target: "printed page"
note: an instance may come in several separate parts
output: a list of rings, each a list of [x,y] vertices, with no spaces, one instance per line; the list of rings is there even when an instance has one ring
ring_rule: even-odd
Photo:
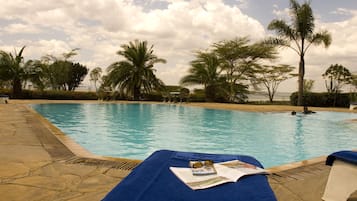
[[[229,161],[221,163],[217,163],[213,164],[217,174],[205,175],[193,175],[192,168],[170,167],[170,169],[178,178],[192,189],[195,190],[208,188],[229,182],[235,182],[239,180],[242,176],[256,174],[263,174],[267,173],[266,170],[244,162],[237,160],[232,160],[234,161]]]
[[[258,167],[251,164],[246,163],[238,160],[232,160],[234,161],[229,161],[216,164],[219,165],[226,166],[224,167],[231,169],[229,170],[230,171],[226,170],[228,175],[229,174],[232,176],[229,176],[225,174],[225,176],[231,179],[235,178],[234,179],[234,181],[236,181],[241,177],[245,175],[260,174],[268,174],[268,172],[264,169]],[[216,168],[218,167],[216,166],[215,166]]]
[[[178,178],[192,189],[195,190],[208,188],[221,184],[229,182],[232,182],[232,180],[228,179],[217,174],[211,175],[204,175],[196,176],[198,175],[193,175],[192,172],[191,168],[170,167],[170,169]]]

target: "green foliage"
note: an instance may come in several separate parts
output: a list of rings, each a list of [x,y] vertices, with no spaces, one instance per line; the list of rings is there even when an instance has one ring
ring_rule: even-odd
[[[121,45],[122,50],[120,50],[116,53],[120,56],[122,56],[126,59],[112,64],[108,68],[108,76],[107,80],[111,86],[119,88],[120,93],[124,93],[128,96],[130,96],[135,100],[139,100],[142,93],[149,93],[154,89],[158,90],[163,88],[164,85],[162,81],[155,76],[153,66],[157,63],[165,63],[166,61],[160,58],[153,54],[153,46],[149,47],[148,46],[146,41],[140,41],[136,40],[127,44]]]
[[[49,66],[49,79],[51,83],[53,89],[59,89],[63,90],[74,91],[79,85],[87,74],[88,72],[88,68],[78,63],[74,63],[69,61],[58,60],[53,63]]]
[[[200,84],[204,86],[205,93],[206,97],[206,101],[216,101],[216,95],[219,90],[219,85],[221,85],[224,80],[221,78],[220,73],[221,70],[219,68],[220,62],[218,57],[215,53],[197,52],[195,60],[191,61],[191,67],[189,70],[189,74],[184,77],[179,82],[184,85],[195,85]]]
[[[304,3],[300,5],[297,0],[290,0],[291,25],[283,20],[279,19],[272,20],[268,26],[268,30],[274,30],[277,34],[279,38],[269,38],[266,42],[270,44],[279,45],[283,47],[288,47],[295,51],[299,56],[300,60],[299,65],[298,77],[299,75],[298,105],[302,105],[303,92],[304,86],[305,64],[304,56],[311,45],[317,45],[324,44],[327,48],[331,43],[332,39],[330,34],[325,30],[316,33],[314,32],[315,26],[313,12],[310,6],[310,1]]]
[[[263,65],[257,72],[254,79],[254,83],[257,85],[262,85],[267,89],[270,102],[273,102],[274,96],[280,83],[294,76],[291,73],[294,69],[295,68],[288,65],[276,65],[278,66],[272,65]]]
[[[251,44],[249,38],[238,38],[228,41],[222,41],[213,45],[213,52],[218,55],[218,57],[222,63],[220,67],[225,83],[220,84],[225,86],[226,99],[230,102],[242,102],[242,98],[246,96],[246,92],[245,88],[249,88],[246,83],[248,81],[254,80],[259,66],[259,61],[263,59],[272,59],[276,58],[277,53],[274,46],[263,43],[257,43]]]
[[[325,84],[329,94],[330,93],[333,94],[334,98],[334,105],[336,104],[337,100],[337,94],[340,93],[340,89],[341,89],[343,85],[352,83],[352,75],[349,70],[341,65],[337,64],[334,65],[331,65],[322,76],[325,78]]]
[[[143,94],[143,96],[142,100],[145,101],[156,101],[160,102],[163,101],[163,98],[161,93],[159,92],[152,92],[148,94]]]
[[[175,85],[166,85],[165,87],[165,91],[168,92],[177,92],[181,90],[183,88],[181,86]]]
[[[196,59],[190,62],[191,66],[189,70],[189,74],[181,79],[180,83],[184,85],[203,85],[205,97],[205,101],[226,102],[243,102],[246,100],[248,91],[248,82],[254,80],[259,68],[259,62],[264,59],[275,59],[277,52],[273,46],[262,43],[251,43],[247,37],[225,41],[221,41],[212,45],[212,50],[204,52],[200,51],[196,52]]]
[[[4,51],[0,50],[0,80],[3,82],[9,81],[12,86],[12,94],[15,98],[16,97],[20,96],[22,91],[22,83],[26,80],[28,76],[27,69],[31,62],[25,62],[23,57],[22,54],[25,48],[25,46],[23,46],[18,54],[15,51],[15,55],[13,55]]]
[[[206,101],[205,94],[204,90],[200,89],[195,89],[193,93],[193,94],[190,95],[190,102],[204,102]]]
[[[68,90],[70,91],[74,91],[84,79],[88,72],[88,68],[78,63],[73,63],[69,66],[71,66],[70,71],[70,75],[67,77],[71,78],[67,81]]]
[[[305,93],[304,100],[304,105],[316,107],[349,107],[350,102],[353,100],[349,99],[357,94],[357,93],[348,93],[338,94],[336,97],[336,101],[334,95],[330,93]],[[298,93],[296,92],[292,93],[290,97],[291,105],[297,105]]]
[[[322,76],[323,76],[325,80],[325,84],[328,92],[331,93],[338,93],[342,87],[343,86],[346,84],[350,84],[352,81],[353,80],[352,75],[349,70],[345,67],[341,65],[337,64],[333,65],[331,65],[325,72]]]
[[[313,89],[314,83],[316,81],[312,80],[308,80],[304,79],[304,92],[307,93],[312,92],[312,87]]]
[[[352,80],[351,85],[355,88],[353,89],[357,90],[357,74],[353,74],[352,76]]]
[[[0,94],[5,94],[10,96],[10,98],[31,99],[38,99],[59,100],[98,100],[97,96],[95,92],[85,92],[65,91],[51,90],[47,91],[31,90],[23,90],[21,96],[19,97],[15,97],[11,94],[9,90],[2,89],[1,91],[0,89]]]
[[[101,77],[102,69],[99,67],[97,67],[93,69],[92,70],[90,73],[90,81],[93,81],[95,86],[96,92],[97,90],[97,81],[99,81]]]

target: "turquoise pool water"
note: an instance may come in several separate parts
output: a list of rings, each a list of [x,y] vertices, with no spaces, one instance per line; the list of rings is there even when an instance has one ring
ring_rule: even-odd
[[[343,149],[357,149],[357,123],[348,120],[357,118],[357,113],[320,112],[310,115],[304,115],[300,114],[293,116],[288,113],[266,113],[219,110],[160,104],[39,104],[31,106],[37,111],[81,145],[93,153],[101,155],[137,159],[144,159],[156,150],[161,149],[214,153],[239,154],[251,155],[258,159],[266,168],[328,154]]]

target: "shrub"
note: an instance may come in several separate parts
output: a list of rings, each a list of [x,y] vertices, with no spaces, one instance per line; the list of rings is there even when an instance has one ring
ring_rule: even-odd
[[[143,100],[148,101],[163,101],[163,97],[161,93],[159,92],[154,92],[147,94],[143,94]]]
[[[350,98],[353,97],[355,93],[345,93],[337,94],[335,106],[334,104],[335,94],[327,93],[306,93],[304,96],[304,101],[305,105],[309,106],[318,107],[349,107],[350,102],[351,102]],[[297,105],[298,93],[296,92],[291,94],[290,99],[291,105]]]
[[[85,92],[65,91],[59,91],[55,90],[45,91],[41,91],[33,90],[35,91],[29,90],[22,90],[22,93],[20,97],[17,98],[22,99],[39,99],[60,100],[97,100],[97,96],[95,92]],[[13,98],[10,90],[8,90],[2,89],[1,91],[0,89],[0,94],[5,94],[10,96],[10,98]]]

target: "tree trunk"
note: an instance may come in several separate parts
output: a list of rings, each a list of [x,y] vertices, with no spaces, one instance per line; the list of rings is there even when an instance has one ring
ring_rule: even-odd
[[[14,78],[13,83],[13,97],[16,98],[20,98],[20,97],[22,93],[22,87],[21,80],[18,78]]]
[[[139,100],[140,96],[140,87],[134,87],[133,96],[133,100],[135,101]]]
[[[299,68],[298,85],[298,106],[303,106],[305,104],[304,101],[304,79],[305,69],[304,56],[302,53],[300,57]]]

